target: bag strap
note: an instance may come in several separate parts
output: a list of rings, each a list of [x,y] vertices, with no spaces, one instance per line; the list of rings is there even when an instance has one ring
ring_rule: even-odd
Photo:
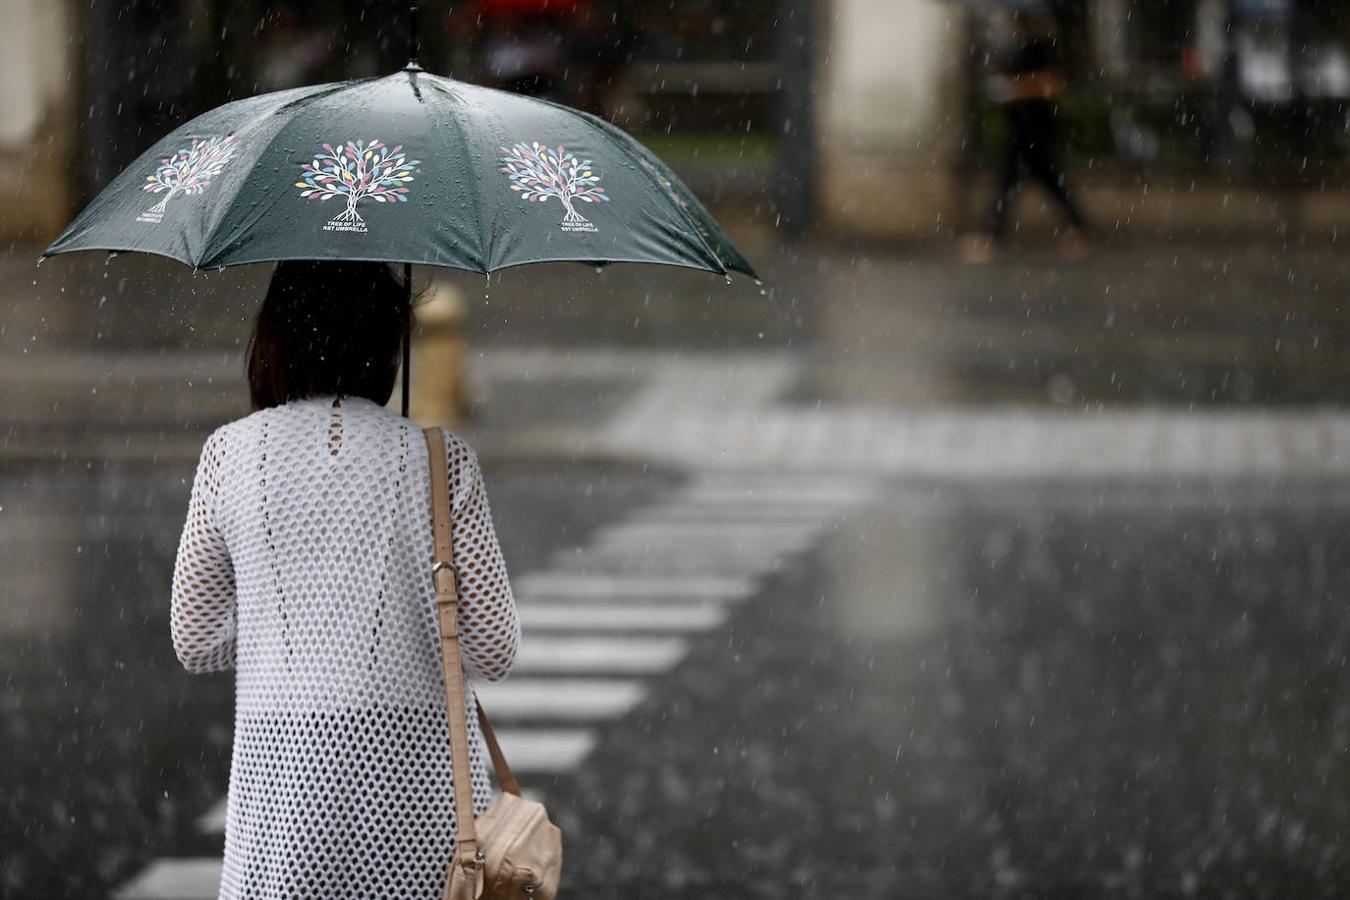
[[[441,642],[444,681],[451,745],[457,827],[456,841],[462,861],[473,862],[479,850],[473,811],[464,682],[458,624],[458,600],[453,563],[453,536],[447,459],[443,433],[438,426],[422,430],[427,444],[435,541],[434,558],[432,573],[436,591],[437,619]],[[499,783],[505,792],[520,795],[519,786],[505,759],[481,704],[476,703],[480,726],[489,750]]]
[[[480,729],[484,736],[498,781],[503,791],[517,796],[521,795],[519,785],[508,764],[496,738],[495,733],[479,700],[475,696],[475,701],[480,724]]]

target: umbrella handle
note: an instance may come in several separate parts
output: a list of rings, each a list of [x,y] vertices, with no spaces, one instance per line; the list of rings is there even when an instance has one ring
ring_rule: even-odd
[[[410,263],[404,263],[404,281],[405,297],[408,308],[407,314],[404,320],[404,330],[402,340],[402,416],[409,417],[410,385],[410,370],[411,358],[410,345],[412,312],[411,308],[412,288],[412,267]]]

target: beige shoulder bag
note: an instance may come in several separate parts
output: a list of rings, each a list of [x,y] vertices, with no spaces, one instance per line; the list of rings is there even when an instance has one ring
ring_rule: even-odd
[[[433,577],[436,590],[454,778],[457,849],[445,883],[444,900],[500,900],[526,898],[553,900],[559,887],[562,860],[561,831],[550,820],[542,803],[523,798],[480,703],[477,707],[479,721],[502,791],[492,805],[475,821],[472,800],[465,697],[458,628],[458,601],[453,564],[449,485],[444,437],[439,427],[423,429],[428,449],[435,542]]]

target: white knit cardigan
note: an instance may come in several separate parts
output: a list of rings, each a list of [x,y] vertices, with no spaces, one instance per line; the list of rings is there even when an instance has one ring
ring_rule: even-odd
[[[454,849],[453,777],[432,575],[433,539],[426,445],[417,425],[369,399],[329,394],[264,409],[220,427],[206,439],[197,468],[172,578],[171,633],[177,659],[192,673],[235,668],[236,705],[220,898],[438,898]],[[494,797],[474,704],[473,679],[497,681],[511,668],[519,644],[520,625],[475,453],[446,430],[466,695],[475,812],[482,813]]]

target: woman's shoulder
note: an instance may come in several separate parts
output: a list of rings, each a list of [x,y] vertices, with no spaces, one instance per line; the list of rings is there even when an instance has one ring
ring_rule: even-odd
[[[477,467],[479,463],[476,452],[470,444],[447,426],[438,426],[444,437],[448,457],[453,465]]]
[[[254,429],[272,416],[273,408],[263,408],[237,417],[218,426],[212,433],[212,437],[222,440],[227,440],[232,436],[246,433]]]
[[[203,443],[203,448],[214,448],[223,450],[228,443],[231,435],[237,430],[235,426],[239,420],[233,420],[221,424],[214,428],[206,437]]]
[[[474,454],[475,452],[469,443],[450,428],[444,425],[437,426],[443,434],[447,448],[457,451],[470,454]]]
[[[218,448],[223,451],[231,445],[246,446],[249,442],[249,435],[257,433],[263,426],[276,420],[280,407],[258,409],[218,425],[208,436],[205,442],[206,447]]]
[[[211,432],[205,443],[210,446],[225,447],[233,438],[245,436],[266,424],[274,424],[278,417],[285,417],[286,405],[256,410],[220,425]],[[446,448],[452,462],[478,466],[478,457],[476,451],[464,438],[447,426],[440,425]],[[387,418],[387,425],[392,428],[410,430],[415,434],[424,429],[405,417],[390,414]]]

